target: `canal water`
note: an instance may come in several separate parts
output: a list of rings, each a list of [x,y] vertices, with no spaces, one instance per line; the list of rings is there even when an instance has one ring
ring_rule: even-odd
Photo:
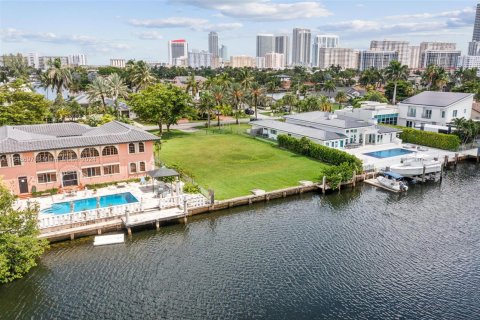
[[[480,166],[473,164],[463,164],[456,169],[448,172],[442,184],[432,184],[412,186],[406,195],[394,194],[365,185],[326,196],[309,194],[192,218],[187,225],[173,225],[164,227],[158,232],[151,230],[137,232],[125,244],[93,248],[91,238],[56,244],[43,256],[38,267],[23,279],[0,287],[0,319],[250,319],[254,318],[291,319],[480,319]]]

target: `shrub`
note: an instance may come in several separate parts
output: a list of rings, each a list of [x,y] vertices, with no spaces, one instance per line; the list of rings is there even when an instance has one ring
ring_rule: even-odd
[[[345,182],[351,180],[353,177],[353,171],[356,170],[355,166],[350,163],[345,162],[337,166],[332,166],[327,168],[323,170],[320,177],[326,176],[326,181],[330,184],[330,188],[334,190],[338,188],[338,187],[341,182]]]
[[[200,187],[196,184],[188,182],[184,184],[183,191],[186,193],[194,194],[197,193],[201,193]]]
[[[52,188],[54,189],[50,189],[42,191],[32,191],[31,193],[32,197],[37,197],[48,194],[50,195],[54,195],[58,193],[58,189],[56,188]]]
[[[344,151],[317,144],[304,137],[300,139],[285,135],[279,135],[277,139],[280,147],[284,148],[303,155],[319,160],[328,164],[339,166],[344,163],[350,164],[352,168],[358,172],[362,172],[362,161],[356,157]]]
[[[411,128],[400,128],[404,131],[399,135],[403,142],[416,144],[444,150],[449,150],[453,151],[458,150],[461,142],[459,137],[455,135],[451,134],[445,134],[433,132],[423,131]]]

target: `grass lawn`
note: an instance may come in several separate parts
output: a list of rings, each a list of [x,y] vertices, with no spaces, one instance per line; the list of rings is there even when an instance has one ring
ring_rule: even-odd
[[[266,142],[260,141],[243,134],[227,133],[215,133],[215,129],[203,130],[193,133],[187,133],[176,131],[163,135],[163,140],[160,152],[160,160],[168,165],[176,164],[193,175],[196,182],[206,189],[215,189],[215,198],[221,200],[250,194],[250,190],[257,188],[269,191],[297,185],[299,180],[319,181],[320,169],[328,166],[317,161],[280,149],[274,145]],[[244,124],[237,126],[233,125],[224,128],[224,132],[242,132],[249,126]]]

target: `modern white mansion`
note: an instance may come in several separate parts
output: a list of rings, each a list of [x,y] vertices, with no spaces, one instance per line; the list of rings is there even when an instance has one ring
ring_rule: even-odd
[[[282,134],[298,138],[305,137],[319,144],[338,149],[344,149],[350,145],[355,146],[371,144],[382,144],[395,142],[399,142],[397,135],[402,131],[391,127],[378,125],[376,120],[367,121],[352,117],[324,112],[315,111],[291,115],[284,116],[285,122],[270,120],[261,120],[252,122],[251,134],[263,137],[269,139],[276,140],[278,135]]]

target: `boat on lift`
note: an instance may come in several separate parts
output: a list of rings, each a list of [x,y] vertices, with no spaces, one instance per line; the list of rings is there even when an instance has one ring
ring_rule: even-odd
[[[381,175],[377,177],[377,182],[383,186],[384,188],[397,192],[404,192],[408,190],[408,188],[407,184],[404,180],[403,176],[397,173],[389,171],[385,172],[384,171]]]
[[[441,168],[443,164],[440,160],[431,156],[423,155],[415,154],[417,155],[402,158],[400,164],[393,165],[389,167],[390,172],[396,173],[408,178],[412,178],[416,177],[421,176],[425,173],[425,175],[433,175],[437,174],[441,172]]]

